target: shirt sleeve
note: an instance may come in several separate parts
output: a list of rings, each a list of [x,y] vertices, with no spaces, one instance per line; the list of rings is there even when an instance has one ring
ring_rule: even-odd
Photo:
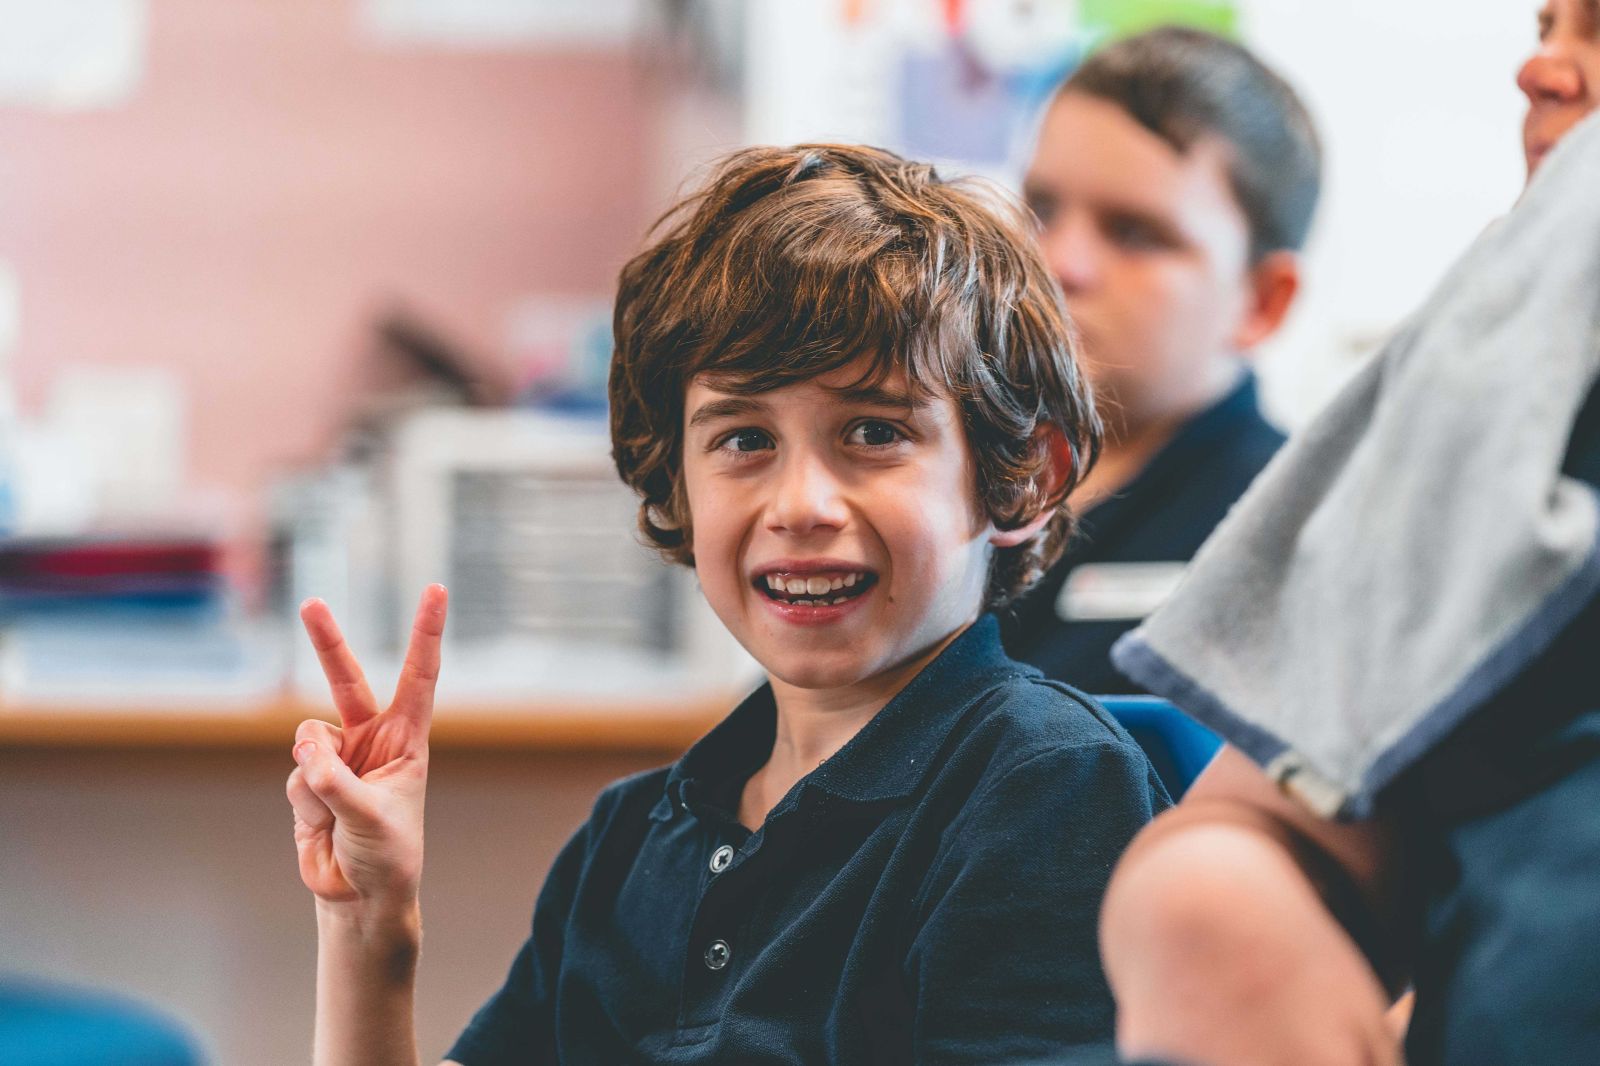
[[[480,1008],[445,1057],[464,1066],[540,1066],[558,1063],[554,1022],[554,1004],[557,976],[560,969],[565,929],[579,878],[589,851],[589,825],[584,826],[569,840],[557,857],[536,903],[530,936],[519,951],[501,988]]]
[[[907,957],[905,978],[915,1005],[913,1058],[922,1066],[1057,1061],[1067,1049],[1109,1040],[1113,1033],[1113,1005],[1096,946],[1098,914],[1112,867],[1132,838],[1166,803],[1164,791],[1141,751],[1131,744],[1107,743],[1047,751],[1021,762],[971,799],[953,824],[918,901],[919,922]]]

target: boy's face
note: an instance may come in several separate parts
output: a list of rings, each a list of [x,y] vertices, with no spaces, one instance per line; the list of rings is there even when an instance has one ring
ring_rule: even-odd
[[[814,380],[753,395],[727,394],[698,379],[687,389],[682,470],[692,523],[692,544],[699,583],[714,612],[777,683],[811,690],[863,691],[931,652],[977,616],[986,584],[992,528],[976,503],[975,468],[957,406],[948,396],[924,395],[921,407],[907,407],[904,375],[893,376],[871,388],[856,388],[859,368],[848,367]]]
[[[1106,409],[1112,425],[1135,428],[1149,421],[1191,411],[1215,393],[1219,375],[1231,380],[1240,326],[1251,300],[1248,221],[1232,193],[1220,145],[1203,141],[1181,154],[1114,103],[1071,91],[1055,100],[1046,115],[1022,190],[1042,225],[1041,242],[1046,258],[1063,289],[1071,318],[1082,333],[1084,362],[1098,394],[1112,402]]]
[[[1518,71],[1518,85],[1530,102],[1524,125],[1524,150],[1530,177],[1548,150],[1574,125],[1600,104],[1600,0],[1550,0],[1538,15],[1540,46]]]

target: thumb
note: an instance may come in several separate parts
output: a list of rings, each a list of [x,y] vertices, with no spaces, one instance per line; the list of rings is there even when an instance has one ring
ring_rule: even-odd
[[[359,795],[364,785],[339,755],[324,742],[314,739],[302,739],[294,745],[293,756],[301,771],[304,783],[319,800],[340,820],[360,817]]]

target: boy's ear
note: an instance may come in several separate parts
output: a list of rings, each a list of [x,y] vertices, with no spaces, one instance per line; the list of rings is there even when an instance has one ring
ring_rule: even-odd
[[[1234,334],[1233,343],[1236,351],[1245,352],[1271,337],[1281,326],[1301,286],[1301,267],[1298,253],[1286,249],[1268,252],[1248,272],[1248,301]]]
[[[1035,433],[1036,447],[1044,449],[1046,462],[1039,475],[1040,498],[1045,500],[1058,499],[1062,489],[1072,477],[1074,463],[1071,447],[1060,427],[1046,422]],[[1054,507],[1042,507],[1039,513],[1024,525],[1008,529],[992,529],[989,536],[990,543],[997,548],[1013,547],[1025,543],[1043,529],[1056,512]]]

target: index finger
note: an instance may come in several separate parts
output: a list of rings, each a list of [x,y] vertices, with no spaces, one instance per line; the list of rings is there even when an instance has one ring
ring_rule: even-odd
[[[435,690],[441,666],[441,648],[448,604],[448,592],[442,584],[432,584],[425,589],[416,613],[405,660],[402,667],[391,710],[408,718],[425,729],[431,720]]]
[[[374,717],[377,713],[376,703],[360,666],[333,618],[331,610],[323,600],[314,598],[304,602],[300,609],[301,618],[329,684],[331,693],[342,722],[346,727],[357,725]]]

